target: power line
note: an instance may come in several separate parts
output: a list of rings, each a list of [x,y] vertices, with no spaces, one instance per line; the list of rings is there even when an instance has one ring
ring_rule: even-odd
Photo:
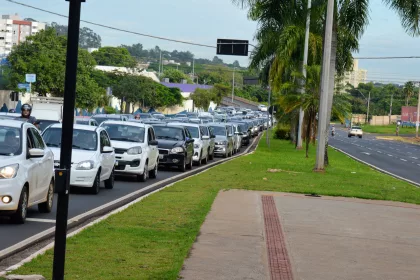
[[[365,60],[380,60],[397,59],[419,59],[420,57],[420,56],[392,56],[388,57],[384,56],[386,57],[354,57],[354,59]]]
[[[178,43],[191,45],[210,48],[216,48],[216,46],[209,45],[185,41],[174,39],[158,36],[147,34],[137,32],[118,28],[102,24],[89,21],[85,20],[79,20],[82,22],[93,25],[113,30],[131,34],[152,38],[160,40],[168,41]],[[40,8],[12,0],[4,0],[8,2],[9,2],[29,8],[33,9],[58,16],[65,18],[68,18],[68,16],[51,11]]]

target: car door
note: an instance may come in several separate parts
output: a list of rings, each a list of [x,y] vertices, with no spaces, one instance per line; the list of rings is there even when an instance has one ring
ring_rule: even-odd
[[[54,159],[52,152],[47,148],[43,139],[41,135],[37,129],[31,128],[31,132],[35,139],[35,143],[34,143],[36,148],[44,150],[44,157],[40,159],[40,165],[42,177],[38,179],[40,184],[39,186],[41,194],[41,200],[45,196],[52,178],[53,177]]]
[[[150,151],[149,161],[151,169],[152,168],[154,168],[157,163],[158,157],[158,150],[157,146],[149,145]],[[155,133],[154,134],[154,129],[151,127],[149,127],[150,135],[149,141],[153,141],[156,140]]]
[[[43,188],[43,182],[45,179],[45,173],[42,167],[45,164],[46,158],[45,154],[43,158],[32,158],[28,159],[28,169],[30,189],[29,192],[30,195],[29,200],[29,204],[33,203],[43,198],[41,196]],[[34,148],[41,149],[45,149],[39,141],[34,134],[38,131],[33,128],[27,128],[27,153],[29,153],[29,150]]]
[[[188,158],[192,158],[194,151],[194,142],[188,142],[186,141],[191,140],[193,139],[188,129],[184,128],[184,131],[186,142],[187,156]]]
[[[115,152],[109,153],[105,153],[103,152],[103,148],[107,146],[111,148],[111,142],[108,135],[105,130],[101,130],[99,135],[100,141],[100,147],[101,169],[101,181],[108,179],[114,167],[115,163]]]
[[[200,138],[202,139],[204,148],[202,149],[206,151],[205,152],[206,156],[209,152],[210,143],[210,139],[205,140],[201,138],[204,136],[208,136],[211,137],[208,134],[208,132],[204,126],[200,126],[199,128],[200,132]]]

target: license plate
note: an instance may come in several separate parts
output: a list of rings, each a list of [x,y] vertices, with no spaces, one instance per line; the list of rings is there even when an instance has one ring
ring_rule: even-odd
[[[163,159],[164,157],[163,153],[162,155],[161,153],[159,156],[159,159]]]

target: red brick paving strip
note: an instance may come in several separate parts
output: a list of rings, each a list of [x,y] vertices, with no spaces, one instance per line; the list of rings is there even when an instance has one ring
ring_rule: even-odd
[[[265,227],[269,267],[271,278],[271,280],[293,280],[293,276],[292,271],[291,264],[288,256],[285,239],[281,226],[280,221],[274,200],[272,196],[263,195],[262,198],[263,211]]]

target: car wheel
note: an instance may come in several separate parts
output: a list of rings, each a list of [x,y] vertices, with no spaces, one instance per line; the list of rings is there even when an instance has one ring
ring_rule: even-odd
[[[113,169],[110,175],[109,179],[105,180],[105,188],[108,189],[113,189],[114,185],[115,177],[114,169]]]
[[[93,184],[90,191],[92,195],[93,194],[98,194],[100,190],[100,170],[99,170],[96,176]]]
[[[359,136],[360,140],[362,137],[363,136]]]
[[[193,166],[193,161],[192,156],[188,165],[187,164],[187,169],[191,170]]]
[[[199,155],[199,159],[196,163],[197,166],[201,166],[202,162],[201,158],[202,156],[202,151]]]
[[[181,172],[185,172],[186,170],[186,157],[183,161],[182,166],[181,164],[178,168]]]
[[[204,160],[203,158],[203,164],[207,164],[208,162],[209,155],[208,152],[206,156]]]
[[[147,181],[147,177],[148,173],[147,168],[148,163],[146,161],[145,165],[144,170],[142,175],[137,175],[137,177],[138,181],[142,182],[146,182]]]
[[[38,204],[38,211],[42,213],[50,213],[52,210],[53,205],[54,189],[54,182],[52,179],[51,181],[48,189],[46,201],[42,203]]]
[[[157,162],[153,170],[151,172],[150,170],[149,177],[149,178],[153,178],[153,179],[157,178],[158,170],[158,162]]]
[[[227,151],[223,156],[223,158],[227,158],[229,155],[229,153]]]
[[[27,214],[28,200],[28,191],[26,187],[24,187],[22,191],[20,196],[18,208],[16,212],[11,216],[11,221],[14,223],[18,224],[22,224],[25,222]]]
[[[210,160],[214,160],[214,150],[212,154],[210,154],[209,158]]]

